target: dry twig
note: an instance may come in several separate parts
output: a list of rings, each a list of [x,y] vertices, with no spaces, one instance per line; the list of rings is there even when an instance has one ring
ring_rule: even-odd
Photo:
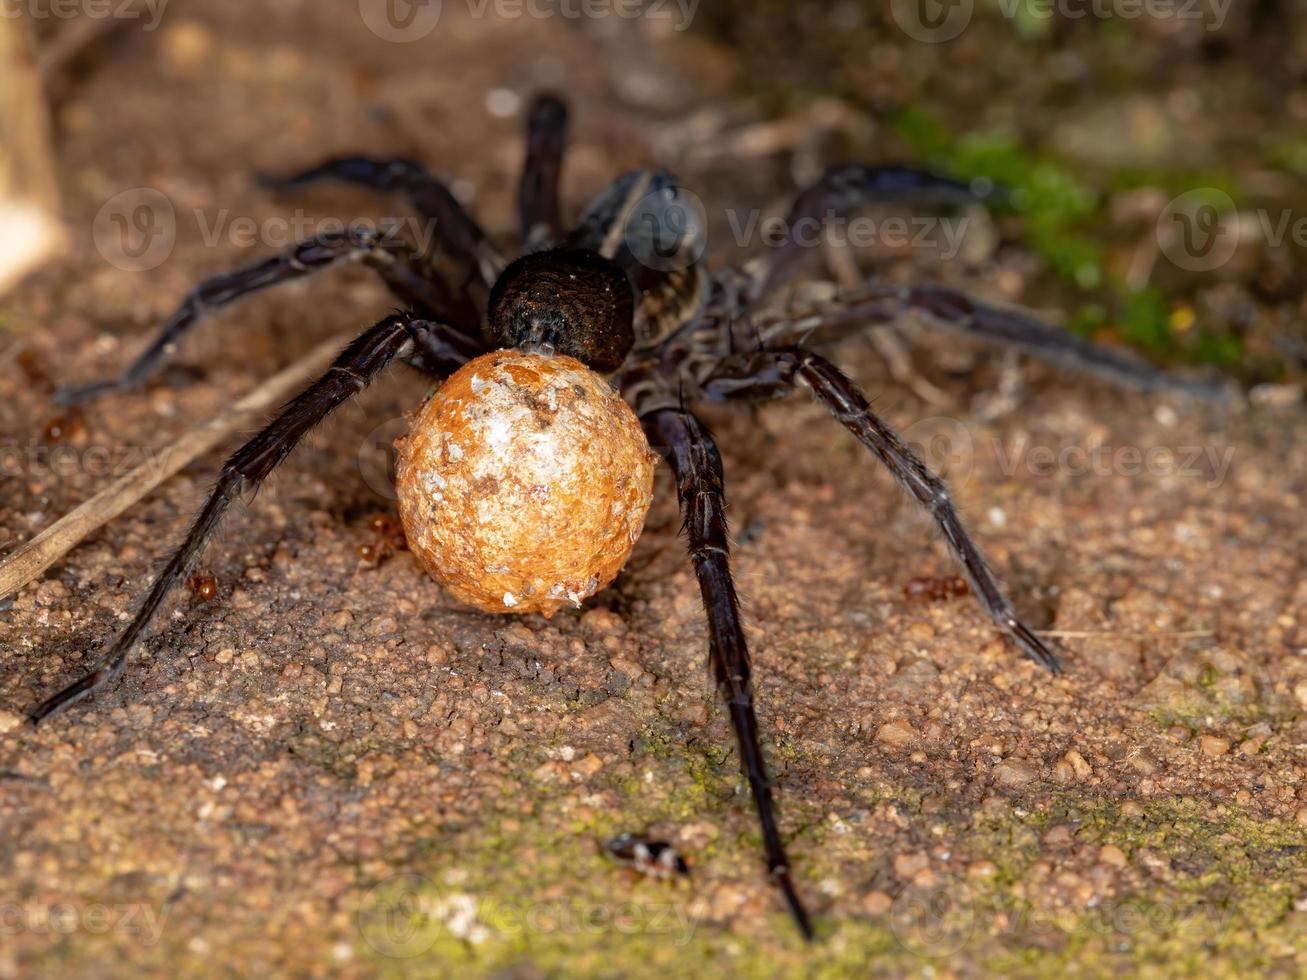
[[[308,355],[281,371],[223,413],[190,432],[140,466],[128,472],[43,531],[0,562],[0,600],[7,597],[45,571],[91,533],[125,511],[170,476],[195,459],[225,442],[233,433],[255,425],[313,378],[325,371],[348,338],[336,337],[317,346]]]

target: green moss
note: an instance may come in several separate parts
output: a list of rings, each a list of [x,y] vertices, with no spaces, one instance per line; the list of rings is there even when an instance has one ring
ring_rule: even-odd
[[[1182,799],[1151,800],[1139,816],[1124,815],[1118,801],[1062,794],[1037,808],[983,815],[955,829],[956,848],[971,859],[992,861],[999,872],[986,881],[955,880],[932,892],[903,891],[887,916],[863,917],[852,899],[819,917],[821,941],[806,949],[778,910],[763,933],[737,937],[722,925],[696,924],[689,918],[692,890],[623,876],[600,858],[593,839],[550,826],[548,819],[501,833],[492,826],[441,846],[447,865],[418,868],[422,878],[402,879],[373,893],[359,920],[364,937],[396,937],[389,953],[370,947],[373,965],[384,974],[409,976],[496,975],[524,971],[546,975],[663,976],[691,969],[704,977],[865,976],[869,964],[885,975],[919,974],[925,967],[975,968],[1017,977],[1049,975],[1098,976],[1125,971],[1146,977],[1189,968],[1217,978],[1243,975],[1286,964],[1294,943],[1293,899],[1307,884],[1307,834],[1286,821],[1260,819],[1238,808]],[[1073,825],[1081,846],[1117,845],[1136,867],[1168,867],[1098,908],[1042,909],[1027,887],[1041,852],[1040,836],[1053,822]],[[883,786],[884,796],[902,800],[914,794]]]
[[[908,106],[895,113],[890,123],[929,165],[964,179],[988,178],[1011,191],[1011,204],[1024,217],[1025,240],[1060,278],[1081,292],[1099,294],[1095,300],[1085,304],[1071,317],[1071,327],[1086,335],[1112,329],[1125,341],[1153,355],[1189,363],[1231,366],[1243,361],[1243,342],[1234,334],[1218,334],[1204,328],[1178,333],[1173,326],[1173,304],[1157,288],[1134,289],[1108,274],[1106,263],[1108,243],[1101,230],[1107,223],[1107,204],[1112,194],[1144,187],[1157,188],[1173,196],[1199,187],[1211,193],[1214,202],[1223,207],[1240,196],[1236,184],[1223,174],[1127,169],[1108,174],[1106,192],[1100,192],[1053,157],[1021,146],[1011,135],[1000,131],[976,132],[954,137],[936,116],[921,106]]]
[[[1261,149],[1264,160],[1272,166],[1283,168],[1300,177],[1307,176],[1307,139],[1279,134],[1273,134],[1266,137],[1262,142]]]

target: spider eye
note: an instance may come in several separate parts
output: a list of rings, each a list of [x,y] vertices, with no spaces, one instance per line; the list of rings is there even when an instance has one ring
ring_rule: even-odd
[[[555,352],[576,358],[602,374],[619,368],[634,344],[634,295],[629,279],[620,268],[597,253],[586,250],[560,249],[527,254],[510,264],[495,283],[488,305],[489,324],[498,342],[507,347],[551,347]]]

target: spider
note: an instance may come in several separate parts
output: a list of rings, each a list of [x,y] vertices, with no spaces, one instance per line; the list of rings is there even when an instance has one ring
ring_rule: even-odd
[[[709,656],[716,682],[725,701],[760,827],[767,870],[804,938],[813,938],[812,924],[793,882],[762,748],[740,607],[731,572],[722,461],[713,438],[692,409],[696,402],[775,398],[804,386],[863,444],[936,524],[983,611],[1022,653],[1053,673],[1061,670],[1053,649],[1019,619],[959,517],[944,482],[905,445],[848,376],[806,341],[833,342],[915,310],[960,333],[999,342],[1142,389],[1175,388],[1208,395],[1213,388],[1172,377],[1125,352],[1101,347],[1020,312],[983,304],[952,288],[877,281],[780,306],[770,302],[802,258],[804,246],[792,233],[764,256],[712,272],[699,260],[703,230],[687,217],[681,188],[670,174],[649,169],[625,173],[598,194],[571,228],[562,222],[558,188],[569,112],[559,97],[536,96],[528,111],[525,160],[518,197],[521,255],[510,262],[437,177],[412,160],[339,157],[269,184],[283,189],[336,180],[403,195],[419,214],[433,222],[447,259],[466,272],[464,280],[450,279],[407,243],[353,227],[302,241],[275,257],[206,280],[191,291],[142,354],[120,376],[56,393],[56,401],[68,406],[136,388],[153,376],[187,333],[208,314],[254,292],[352,261],[375,270],[406,310],[385,316],[344,349],[327,373],[287,404],[277,417],[229,458],[181,544],[154,580],[133,618],[93,670],[38,705],[29,716],[36,724],[118,680],[133,648],[176,584],[185,580],[234,499],[258,487],[310,430],[397,360],[440,380],[474,359],[505,349],[580,362],[623,396],[649,443],[671,466],[706,616]],[[914,167],[849,165],[833,168],[797,196],[788,214],[787,228],[883,202],[975,202],[999,195]]]

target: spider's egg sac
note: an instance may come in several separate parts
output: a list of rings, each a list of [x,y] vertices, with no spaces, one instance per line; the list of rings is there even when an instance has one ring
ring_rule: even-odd
[[[435,579],[458,599],[490,612],[552,614],[564,604],[576,605],[609,584],[622,568],[640,534],[651,499],[655,459],[633,411],[607,381],[574,358],[502,350],[473,359],[445,381],[418,413],[407,436],[398,442],[398,504],[408,543]]]

